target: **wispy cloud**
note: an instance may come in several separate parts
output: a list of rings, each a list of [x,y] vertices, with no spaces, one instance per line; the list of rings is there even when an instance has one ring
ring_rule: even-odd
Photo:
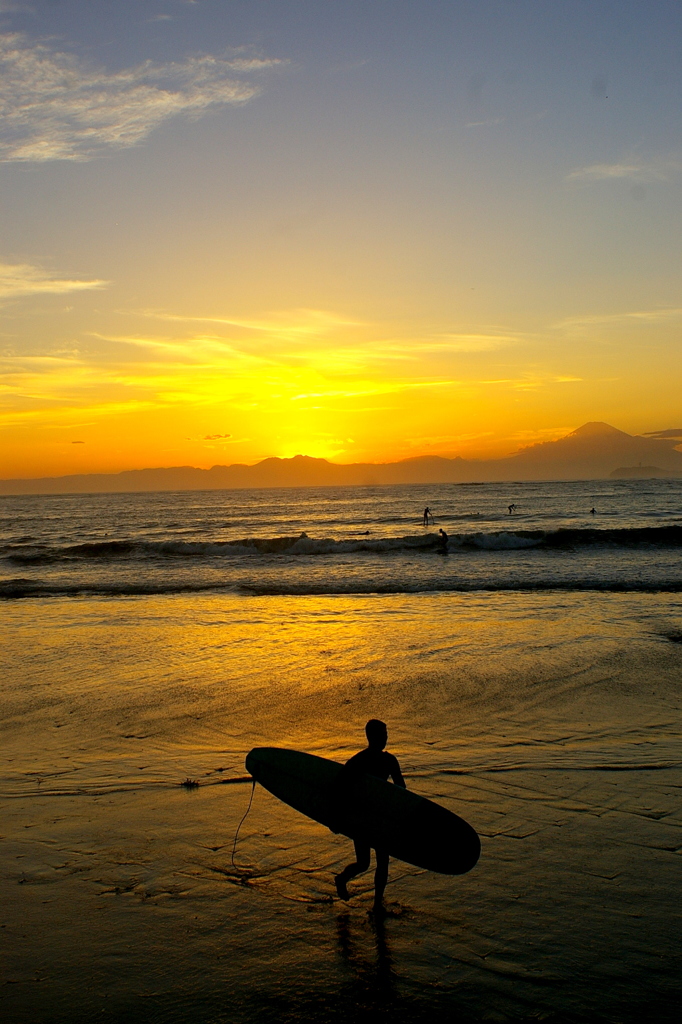
[[[578,327],[586,327],[612,324],[663,323],[678,319],[682,314],[682,308],[667,307],[658,309],[629,311],[606,314],[598,314],[569,317],[553,325],[557,329],[568,329]]]
[[[339,328],[364,326],[362,322],[346,318],[325,310],[309,309],[304,308],[278,312],[257,319],[233,317],[212,317],[177,314],[156,310],[143,310],[139,315],[156,320],[183,323],[204,323],[238,328],[278,336],[297,336],[324,335]]]
[[[483,385],[504,386],[514,390],[531,391],[560,384],[575,383],[582,383],[582,378],[569,375],[535,375],[530,373],[518,378],[505,378],[481,380],[477,383]]]
[[[245,330],[276,339],[305,343],[310,338],[323,339],[333,334],[335,347],[348,350],[358,348],[357,329],[366,329],[370,335],[383,330],[380,325],[352,319],[325,310],[307,309],[295,309],[257,318],[189,316],[147,309],[140,313],[144,317],[163,321],[193,324],[207,324]],[[522,341],[527,336],[497,328],[490,328],[485,331],[457,331],[423,335],[417,339],[399,340],[391,338],[365,338],[358,352],[364,362],[373,358],[418,359],[427,354],[455,354],[494,351]]]
[[[659,440],[667,440],[671,439],[676,440],[682,440],[682,427],[678,428],[673,428],[644,433],[643,436]]]
[[[442,341],[439,347],[446,351],[453,353],[473,353],[497,350],[520,341],[522,337],[518,335],[509,333],[502,334],[488,333],[453,333],[441,335]],[[427,343],[428,349],[433,349],[433,345]]]
[[[495,126],[501,124],[505,119],[501,116],[496,118],[491,118],[484,120],[467,122],[465,126],[466,128],[489,127]]]
[[[613,163],[598,163],[574,169],[565,177],[568,182],[585,184],[602,182],[629,181],[638,184],[642,184],[667,181],[679,172],[681,165],[679,160],[671,159],[658,159],[647,161],[636,159],[631,159]]]
[[[576,429],[574,425],[564,426],[520,430],[512,433],[505,439],[514,445],[514,450],[517,451],[520,444],[524,444],[525,447],[531,447],[536,444],[544,442],[557,440],[566,436]]]
[[[86,280],[70,278],[29,264],[0,264],[0,301],[8,299],[41,294],[63,294],[76,291],[97,289],[105,286],[108,282],[96,279]]]
[[[147,61],[137,66],[113,72],[90,66],[71,54],[59,52],[19,34],[1,34],[0,39],[0,160],[30,162],[89,160],[110,149],[131,147],[143,140],[164,121],[180,115],[198,118],[213,106],[243,104],[260,92],[258,84],[238,78],[281,66],[282,61],[252,57],[194,56],[180,62],[157,64]]]

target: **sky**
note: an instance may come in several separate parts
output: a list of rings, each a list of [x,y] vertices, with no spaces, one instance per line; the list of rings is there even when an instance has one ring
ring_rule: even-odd
[[[389,461],[421,455],[499,457],[600,419],[632,434],[680,427],[682,225],[682,6],[675,0],[542,0],[115,0],[0,0],[0,478],[31,477],[161,466],[225,464],[304,454],[340,462]]]

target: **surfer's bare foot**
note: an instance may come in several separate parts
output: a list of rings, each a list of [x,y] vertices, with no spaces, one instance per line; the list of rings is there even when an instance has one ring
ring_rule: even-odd
[[[347,901],[350,897],[345,880],[342,874],[339,874],[334,877],[337,893],[340,899]]]
[[[387,911],[382,902],[377,902],[375,901],[372,909],[371,914],[375,919],[382,920],[388,915],[388,911]]]

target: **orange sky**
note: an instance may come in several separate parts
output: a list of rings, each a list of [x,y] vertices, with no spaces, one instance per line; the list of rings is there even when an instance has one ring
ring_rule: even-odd
[[[327,8],[298,36],[285,17],[269,21],[257,50],[252,44],[257,6],[232,19],[215,8],[136,27],[73,1],[28,20],[6,11],[0,37],[0,77],[18,115],[0,122],[3,233],[0,254],[0,477],[37,476],[188,464],[200,467],[302,453],[344,462],[393,460],[423,454],[495,457],[568,432],[588,420],[603,420],[631,433],[679,426],[682,305],[679,281],[680,163],[671,130],[680,97],[637,54],[651,45],[663,70],[676,61],[663,20],[639,25],[637,52],[611,22],[572,5],[571,38],[561,35],[565,11],[487,18],[462,5],[439,5],[428,29],[402,6],[388,35],[377,32],[381,3],[371,12],[360,5],[341,28]]]

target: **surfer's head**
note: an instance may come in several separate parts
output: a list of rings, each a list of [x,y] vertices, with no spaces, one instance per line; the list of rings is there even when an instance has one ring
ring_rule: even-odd
[[[386,723],[376,719],[370,719],[366,725],[365,730],[369,746],[381,750],[386,746],[388,733]]]

